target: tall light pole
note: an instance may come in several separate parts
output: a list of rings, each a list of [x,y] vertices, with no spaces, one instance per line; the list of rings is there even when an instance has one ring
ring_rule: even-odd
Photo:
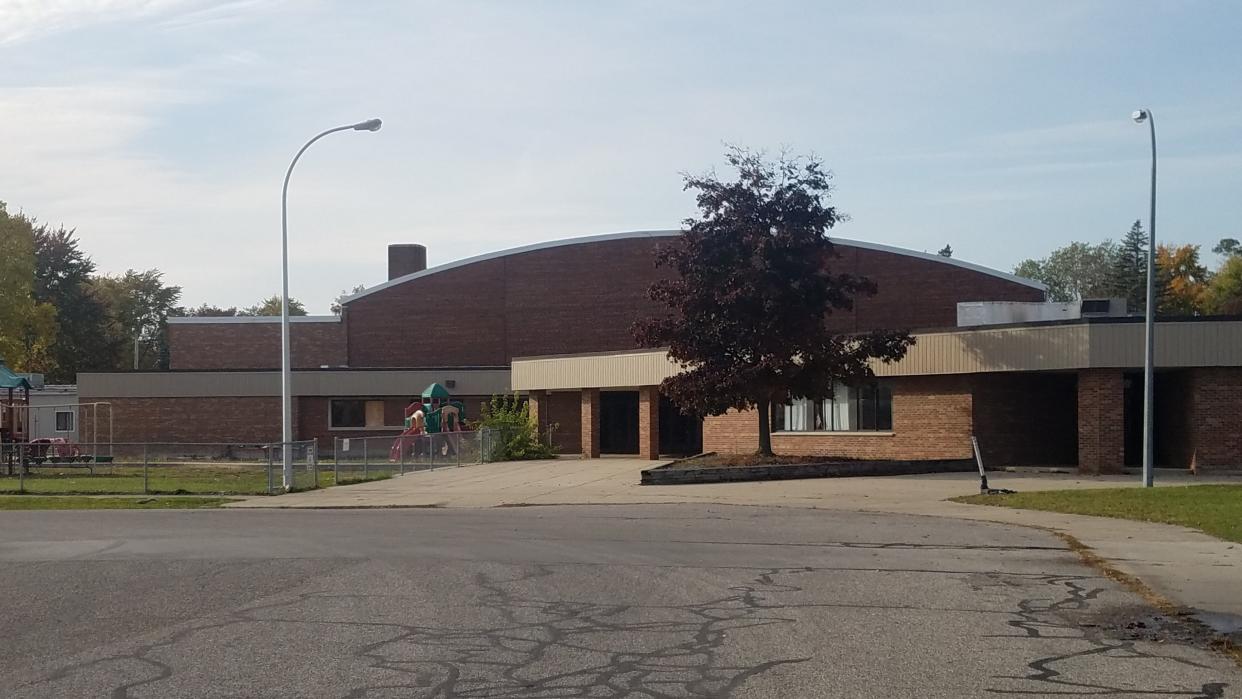
[[[1153,448],[1154,426],[1154,321],[1156,300],[1155,295],[1156,215],[1156,192],[1157,170],[1156,141],[1154,125],[1154,117],[1149,109],[1144,108],[1133,112],[1132,119],[1141,125],[1145,120],[1149,125],[1151,144],[1151,172],[1148,255],[1147,264],[1145,324],[1144,397],[1144,420],[1142,454],[1143,464],[1143,481],[1145,487],[1152,487],[1154,482],[1154,461]]]
[[[283,486],[286,491],[292,489],[294,482],[292,444],[293,429],[292,424],[291,368],[288,267],[287,200],[289,181],[294,168],[303,153],[318,140],[332,133],[349,130],[374,132],[379,130],[382,123],[380,119],[376,118],[354,124],[341,126],[326,130],[313,137],[297,152],[288,169],[284,181],[282,192],[282,269],[281,336],[282,373],[281,377],[282,401],[282,422]]]

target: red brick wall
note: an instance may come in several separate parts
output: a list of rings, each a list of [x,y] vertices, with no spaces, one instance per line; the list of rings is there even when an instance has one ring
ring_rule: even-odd
[[[990,468],[1017,465],[1075,465],[1077,461],[1077,382],[1074,374],[1010,373],[975,375],[971,377],[974,400],[973,431],[979,442],[985,465]]]
[[[1078,463],[1080,471],[1088,473],[1121,473],[1124,465],[1124,380],[1122,371],[1118,369],[1090,369],[1079,371],[1077,383]]]
[[[635,348],[630,329],[635,320],[661,310],[646,298],[647,289],[662,273],[653,266],[656,246],[670,243],[670,238],[638,238],[563,246],[488,260],[425,276],[372,294],[347,305],[346,313],[351,367],[502,365],[519,356],[622,350]],[[956,325],[956,302],[987,300],[1041,301],[1041,291],[992,276],[944,263],[897,254],[838,245],[841,257],[833,263],[834,271],[866,275],[878,284],[878,296],[859,300],[856,309],[831,316],[831,326],[847,331],[892,327],[947,327]]]
[[[83,400],[111,402],[113,412],[113,442],[173,442],[180,443],[203,442],[264,442],[279,441],[281,437],[281,406],[279,397],[154,398],[121,398],[92,397]],[[101,437],[106,434],[101,427]],[[295,403],[295,425],[297,419]]]
[[[330,429],[329,424],[330,397],[302,396],[295,399],[298,409],[296,439],[317,439],[321,449],[331,448],[335,438],[385,437],[399,434],[404,424],[404,411],[411,401],[405,398],[376,398],[356,397],[365,400],[383,400],[385,404],[385,423],[396,427],[390,430],[368,429]],[[465,408],[467,420],[474,422],[480,418],[482,405],[490,397],[474,396],[453,396],[454,400],[461,401]],[[342,398],[355,398],[354,395]]]
[[[639,458],[653,460],[659,458],[660,433],[659,415],[660,396],[658,387],[654,386],[640,387],[639,394],[639,413],[638,430]]]
[[[1207,470],[1217,467],[1242,467],[1242,367],[1216,367],[1191,369],[1192,383],[1194,390],[1192,416],[1193,452],[1197,468]]]
[[[545,434],[550,426],[555,426],[553,433],[553,444],[559,454],[576,454],[581,452],[581,409],[579,392],[554,392],[550,394],[539,392],[539,411],[538,422],[541,434]]]
[[[599,458],[601,449],[600,429],[601,425],[601,402],[599,389],[590,388],[580,391],[581,420],[580,424],[581,446],[581,454],[588,458]]]
[[[924,459],[971,459],[972,395],[968,378],[959,376],[893,378],[893,429],[891,434],[843,433],[773,433],[773,452],[784,455],[821,455],[829,457],[911,460]],[[706,418],[704,422],[704,451],[723,453],[748,453],[756,450],[758,443],[757,419],[752,412],[731,412],[723,416]]]
[[[185,324],[173,323],[168,326],[170,353],[170,368],[174,370],[247,369],[278,369],[280,365],[280,323],[219,323]],[[338,366],[347,363],[345,326],[342,322],[306,323],[291,323],[291,360],[294,368],[318,368],[323,365]]]

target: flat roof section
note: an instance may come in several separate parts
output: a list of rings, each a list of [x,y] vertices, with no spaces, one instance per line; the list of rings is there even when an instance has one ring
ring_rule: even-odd
[[[281,323],[281,316],[191,316],[189,317],[167,317],[167,324],[246,324]],[[290,323],[341,323],[341,317],[336,315],[309,315],[307,316],[289,316]]]
[[[875,363],[872,368],[879,377],[1035,371],[1062,371],[1095,368],[1140,368],[1143,364],[1143,324],[1130,322],[1055,322],[996,327],[979,327],[915,333],[916,342],[902,361],[890,364]],[[514,359],[512,363],[512,388],[517,391],[578,389],[583,388],[627,388],[657,384],[680,370],[663,349],[647,351]],[[1156,366],[1161,369],[1197,367],[1242,366],[1242,319],[1229,319],[1158,321],[1156,329]]]
[[[510,390],[510,371],[506,368],[478,369],[435,368],[415,370],[362,370],[326,369],[293,371],[292,391],[295,396],[368,397],[394,396],[417,397],[430,383],[455,384],[449,390],[453,395],[473,396],[506,393]],[[97,398],[280,397],[280,371],[135,372],[79,373],[79,395]]]

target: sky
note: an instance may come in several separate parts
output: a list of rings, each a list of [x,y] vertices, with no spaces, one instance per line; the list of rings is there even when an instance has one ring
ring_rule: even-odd
[[[342,290],[385,281],[388,243],[422,242],[432,265],[529,243],[620,231],[675,228],[696,210],[681,175],[722,168],[725,144],[817,155],[835,173],[834,203],[850,216],[832,235],[927,251],[951,244],[955,257],[1004,270],[1069,242],[1120,238],[1135,219],[1147,219],[1150,154],[1147,128],[1130,121],[1131,111],[1146,106],[1155,114],[1160,157],[1157,234],[1164,242],[1200,244],[1209,266],[1217,262],[1210,249],[1221,237],[1242,237],[1242,2],[865,2],[534,0],[428,2],[367,0],[0,0],[0,201],[42,221],[77,229],[81,246],[105,273],[159,268],[190,305],[248,306],[280,289],[280,187],[289,160],[306,139],[327,128],[380,116],[381,131],[336,133],[315,144],[300,161],[289,188],[290,294],[321,314]]]

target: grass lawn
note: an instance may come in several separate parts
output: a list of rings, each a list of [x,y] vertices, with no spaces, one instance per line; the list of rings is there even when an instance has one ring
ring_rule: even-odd
[[[973,495],[952,499],[958,502],[1118,518],[1180,525],[1196,529],[1225,540],[1242,542],[1242,485],[1199,485],[1149,488],[1129,488],[1034,492],[992,496]]]
[[[93,509],[186,509],[215,508],[224,503],[234,501],[227,498],[193,497],[102,497],[21,495],[0,497],[0,510],[70,510]]]
[[[263,467],[180,465],[149,468],[146,492],[151,494],[258,495],[267,493],[267,474]],[[57,469],[49,468],[37,469],[25,478],[24,486],[26,493],[63,495],[116,494],[144,494],[143,470],[141,466],[117,466],[110,469],[100,467],[95,475],[82,468]],[[331,467],[320,470],[317,484],[312,474],[301,468],[295,470],[295,484],[298,490],[336,485]],[[19,477],[15,476],[0,476],[0,493],[19,493]],[[375,480],[390,477],[390,472],[377,470],[365,480]],[[278,470],[274,475],[274,483],[278,489],[282,478]],[[349,482],[362,481],[361,473],[351,474]]]

